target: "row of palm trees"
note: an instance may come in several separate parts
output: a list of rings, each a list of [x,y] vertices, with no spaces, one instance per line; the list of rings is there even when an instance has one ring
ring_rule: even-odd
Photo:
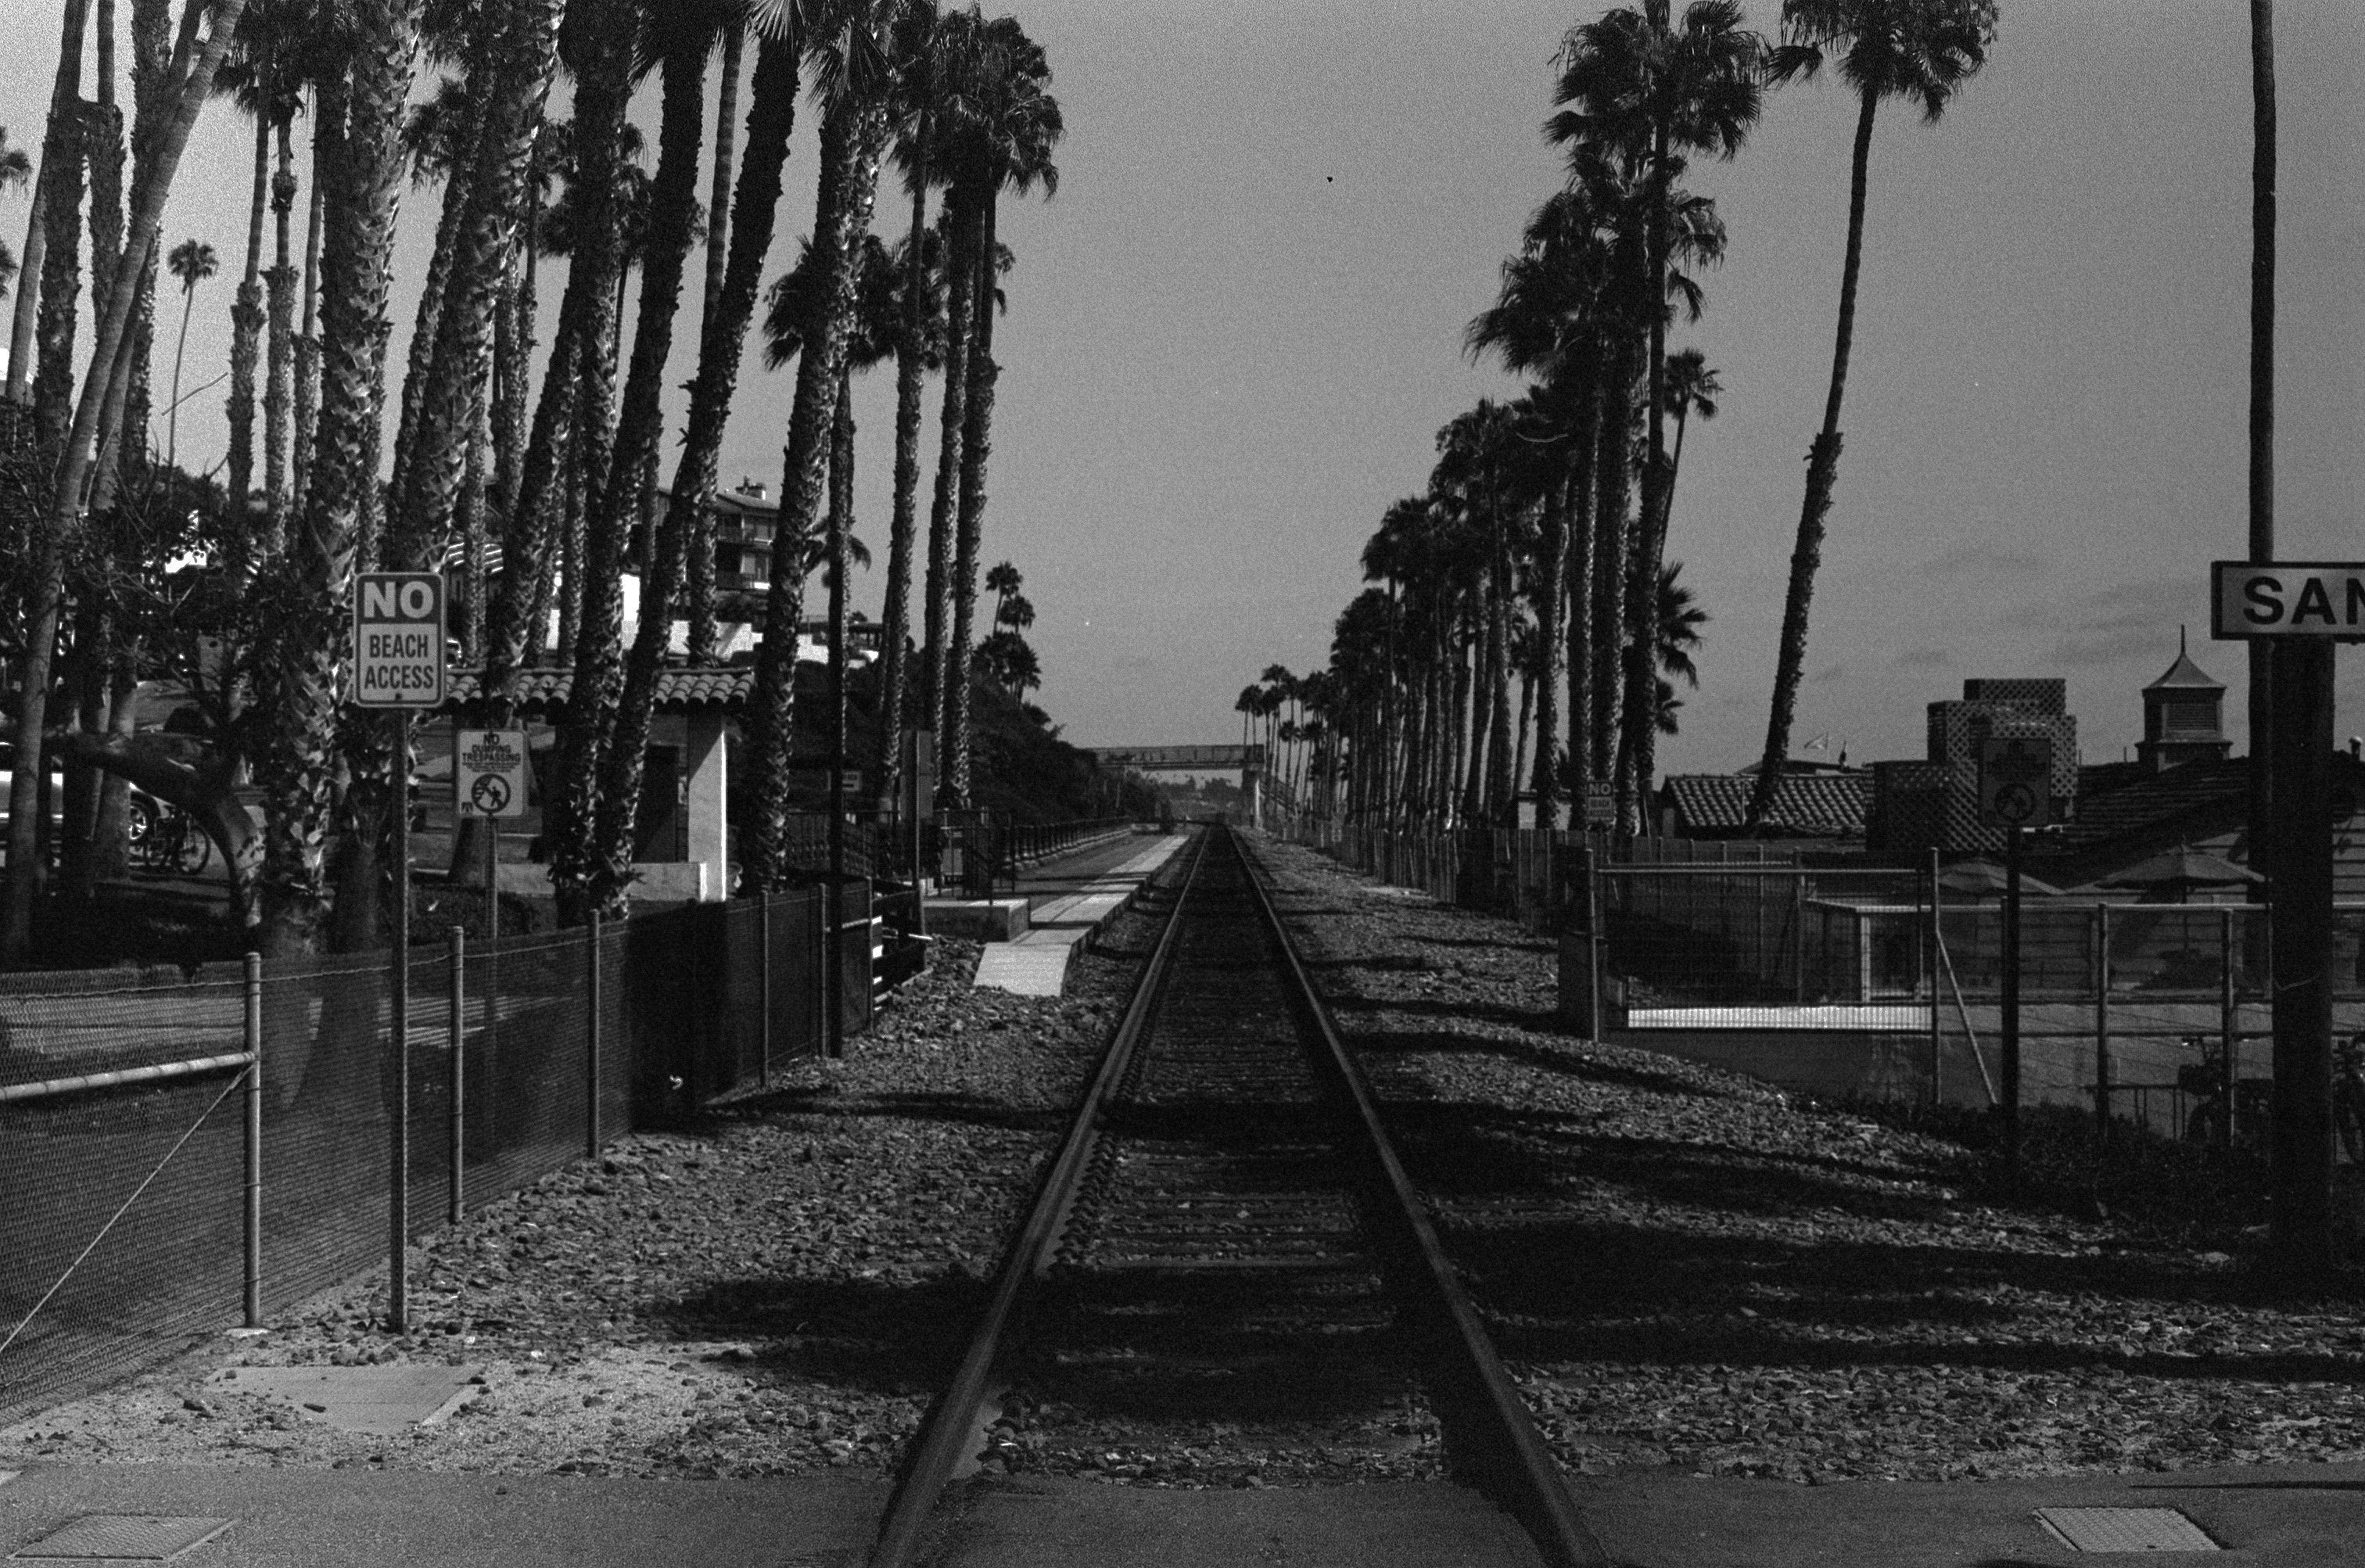
[[[822,119],[814,226],[766,334],[777,363],[796,362],[778,536],[750,710],[752,800],[740,855],[750,885],[770,889],[790,875],[787,820],[805,568],[823,567],[839,622],[853,532],[850,375],[892,356],[899,391],[879,777],[891,790],[900,728],[933,728],[944,746],[938,777],[957,804],[970,796],[969,670],[995,384],[992,304],[1006,261],[995,230],[1002,196],[1053,188],[1061,121],[1046,56],[1014,19],[898,0],[190,0],[160,83],[141,85],[129,243],[93,259],[127,286],[95,296],[99,354],[79,375],[44,357],[54,337],[70,346],[82,170],[97,166],[82,97],[83,36],[95,26],[107,95],[114,0],[65,0],[64,55],[35,204],[49,263],[32,319],[41,370],[10,395],[31,417],[30,458],[48,498],[25,585],[18,734],[185,803],[221,842],[266,952],[366,946],[375,934],[395,750],[382,727],[352,722],[341,700],[353,574],[454,565],[471,610],[460,630],[498,722],[509,718],[557,609],[573,683],[547,813],[555,880],[572,916],[622,906],[656,685],[677,614],[690,622],[693,659],[713,656],[712,514],[722,439],[762,286],[795,111],[807,96]],[[169,763],[115,732],[103,674],[171,656],[93,621],[89,544],[115,516],[177,514],[207,487],[147,459],[147,409],[114,388],[144,371],[161,203],[196,108],[219,85],[255,116],[256,178],[245,274],[233,306],[231,448],[213,515],[224,586],[174,604],[211,603],[210,654],[179,661],[209,712],[212,764]],[[387,398],[391,242],[406,175],[442,187],[434,242],[396,398]],[[667,409],[664,373],[693,243],[706,241],[697,372],[685,405]],[[562,251],[569,263],[539,390],[531,396],[540,256]],[[922,397],[931,371],[943,385],[935,498],[925,537],[917,521]],[[891,248],[870,234],[880,172],[891,157],[912,203],[910,233]],[[654,173],[632,167],[629,104],[652,77],[661,104]],[[296,118],[312,129],[310,217],[299,266],[293,234]],[[22,953],[35,877],[13,876],[0,958]],[[219,262],[195,241],[172,263],[187,298]],[[36,865],[29,797],[15,801],[9,864]],[[134,39],[172,33],[167,0],[131,0]],[[241,762],[265,798],[259,834],[228,789]],[[902,655],[922,548],[926,561],[918,667]],[[704,98],[718,61],[723,76],[712,162],[702,154]],[[624,641],[624,566],[642,566],[636,636]],[[443,87],[406,116],[422,61],[447,72]],[[630,272],[640,280],[629,356],[619,353]],[[571,121],[544,112],[559,75],[572,79]],[[664,487],[660,447],[668,424],[687,433]],[[256,367],[262,368],[262,484],[253,476]],[[265,207],[277,218],[273,265],[261,265]],[[49,723],[50,697],[63,694],[74,722]],[[94,489],[95,453],[119,487]]]
[[[1391,505],[1362,555],[1367,588],[1337,620],[1329,670],[1339,804],[1359,817],[1423,826],[1515,821],[1519,798],[1530,793],[1550,821],[1559,801],[1598,801],[1620,832],[1642,831],[1655,775],[1655,741],[1675,730],[1677,680],[1698,684],[1690,656],[1704,621],[1666,548],[1687,425],[1716,416],[1720,381],[1698,349],[1668,350],[1669,327],[1701,317],[1701,274],[1722,258],[1727,235],[1713,201],[1684,185],[1694,159],[1736,157],[1775,84],[1815,76],[1828,61],[1860,100],[1839,330],[1825,420],[1811,446],[1753,820],[1763,820],[1785,760],[1805,648],[1807,620],[1841,442],[1838,422],[1855,308],[1869,138],[1877,104],[1903,97],[1933,121],[1985,58],[1997,22],[1993,0],[1785,0],[1778,41],[1747,30],[1733,0],[1695,0],[1678,17],[1668,0],[1637,0],[1572,28],[1562,44],[1548,138],[1566,153],[1565,182],[1532,213],[1493,304],[1469,324],[1464,346],[1529,381],[1512,401],[1485,400],[1444,427],[1426,491]]]

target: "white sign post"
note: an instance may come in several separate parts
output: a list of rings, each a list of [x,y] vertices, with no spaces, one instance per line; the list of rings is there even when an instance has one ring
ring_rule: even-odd
[[[2003,1083],[2001,1095],[2007,1172],[2017,1182],[2020,1153],[2021,1043],[2020,1035],[2022,855],[2023,831],[2051,823],[2051,800],[2052,743],[2047,737],[1988,737],[1980,743],[1978,800],[1982,825],[2003,827],[2006,834],[2006,893],[2002,916],[2001,1025]]]
[[[454,730],[454,782],[456,809],[460,815],[499,819],[522,815],[526,806],[527,733],[521,729],[488,729],[463,727]]]
[[[2252,860],[2269,877],[2273,1035],[2270,1256],[2276,1267],[2296,1274],[2322,1270],[2333,1257],[2333,1038],[2334,1025],[2333,748],[2337,643],[2365,641],[2365,562],[2219,562],[2212,569],[2213,635],[2219,640],[2267,640],[2270,648],[2269,719],[2263,749],[2254,740],[2252,766],[2267,761],[2268,812]]]
[[[523,729],[454,728],[453,756],[455,811],[459,817],[483,819],[485,850],[486,933],[488,942],[498,938],[498,882],[499,819],[522,815],[527,802],[527,733]]]
[[[389,1327],[398,1334],[408,1330],[407,1267],[409,1074],[408,996],[410,887],[409,829],[410,810],[409,718],[412,711],[440,706],[445,691],[445,601],[443,578],[438,573],[363,573],[357,575],[353,608],[353,701],[357,707],[387,711],[391,748],[392,845],[396,888],[392,913],[393,940],[389,1049],[394,1066],[390,1195]]]

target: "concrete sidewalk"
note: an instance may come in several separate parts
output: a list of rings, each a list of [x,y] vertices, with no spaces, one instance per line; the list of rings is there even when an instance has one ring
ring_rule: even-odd
[[[449,1565],[453,1568],[649,1568],[665,1563],[712,1568],[833,1568],[862,1560],[889,1493],[887,1482],[873,1476],[831,1475],[765,1481],[666,1482],[577,1477],[284,1469],[34,1464],[0,1488],[0,1553],[16,1554],[63,1525],[88,1515],[167,1516],[230,1520],[227,1531],[172,1560],[195,1568],[387,1568],[391,1565]]]
[[[34,1464],[0,1487],[0,1551],[14,1553],[86,1514],[163,1515],[231,1521],[229,1530],[174,1559],[196,1568],[341,1568],[398,1564],[568,1568],[680,1563],[704,1568],[851,1568],[862,1560],[890,1488],[876,1475],[828,1474],[776,1480],[699,1482],[352,1471]],[[2365,1464],[2274,1466],[1985,1483],[1849,1483],[1819,1487],[1655,1473],[1575,1480],[1571,1488],[1586,1520],[1619,1568],[2042,1568],[2125,1554],[2076,1551],[2046,1529],[2037,1508],[2178,1509],[2222,1550],[2157,1553],[2170,1560],[2314,1568],[2365,1562]],[[936,1561],[963,1568],[1111,1567],[1284,1562],[1306,1568],[1537,1568],[1537,1553],[1513,1524],[1469,1491],[1441,1484],[1211,1491],[1158,1490],[1074,1479],[1024,1476],[976,1484],[963,1501]]]
[[[990,899],[965,899],[940,894],[926,899],[925,915],[931,934],[991,941],[1013,940],[1028,931],[1035,910],[1071,895],[1095,879],[1106,875],[1138,853],[1143,844],[1154,841],[1142,832],[1120,833],[1018,871],[1010,890]]]
[[[1119,913],[1181,849],[1186,838],[1179,834],[1155,837],[1119,864],[1049,896],[1032,909],[1029,930],[1011,940],[985,943],[973,980],[974,986],[997,988],[1023,995],[1056,996],[1061,993],[1066,968],[1074,947]]]

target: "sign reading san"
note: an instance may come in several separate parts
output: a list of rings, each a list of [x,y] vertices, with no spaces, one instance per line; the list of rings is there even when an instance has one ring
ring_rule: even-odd
[[[2212,566],[2213,638],[2219,640],[2301,637],[2365,642],[2365,563],[2276,563],[2261,565],[2220,560]]]

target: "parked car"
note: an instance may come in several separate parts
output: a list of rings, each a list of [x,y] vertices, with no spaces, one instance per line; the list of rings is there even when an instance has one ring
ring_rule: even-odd
[[[144,857],[145,846],[159,822],[170,813],[171,809],[137,785],[130,787],[127,829],[135,857]],[[0,831],[10,822],[16,752],[14,741],[0,740]],[[51,823],[53,831],[62,826],[64,797],[62,760],[53,754],[45,758],[50,764]]]

